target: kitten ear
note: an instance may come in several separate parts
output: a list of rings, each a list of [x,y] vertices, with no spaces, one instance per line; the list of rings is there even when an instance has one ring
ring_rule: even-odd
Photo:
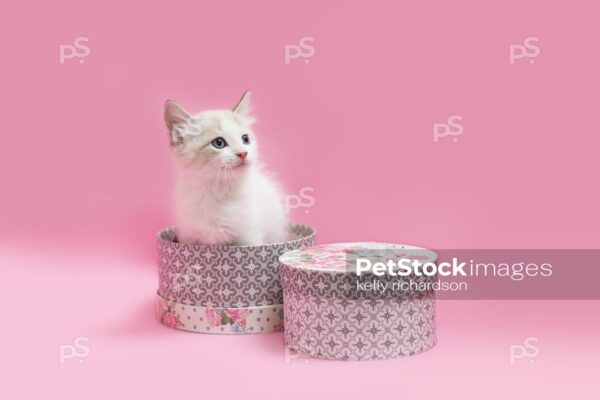
[[[249,115],[250,107],[250,97],[251,93],[248,89],[238,102],[233,109],[233,112],[240,115],[244,116],[248,116]]]
[[[176,129],[174,129],[175,125],[187,121],[191,114],[181,105],[177,102],[173,100],[168,100],[165,102],[164,113],[164,117],[166,126],[169,131],[171,144],[176,144],[181,143],[182,139]]]

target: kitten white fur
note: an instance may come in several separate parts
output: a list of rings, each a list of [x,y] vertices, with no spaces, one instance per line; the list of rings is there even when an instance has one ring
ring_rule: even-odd
[[[165,103],[165,122],[169,131],[177,175],[175,198],[175,222],[178,241],[184,243],[199,243],[211,245],[233,244],[238,245],[257,245],[282,242],[287,239],[287,223],[283,203],[283,193],[274,179],[264,172],[258,158],[256,138],[251,129],[253,120],[249,113],[249,102],[250,92],[246,92],[233,110],[214,110],[192,115],[175,101],[169,100]]]

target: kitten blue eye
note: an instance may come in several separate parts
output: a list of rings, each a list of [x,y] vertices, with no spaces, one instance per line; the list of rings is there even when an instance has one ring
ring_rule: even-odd
[[[248,144],[250,143],[250,139],[248,135],[249,134],[245,134],[243,135],[242,136],[242,140],[244,144]]]
[[[214,139],[213,138],[212,144],[215,148],[220,149],[225,148],[223,147],[227,146],[227,142],[222,137],[218,137]]]

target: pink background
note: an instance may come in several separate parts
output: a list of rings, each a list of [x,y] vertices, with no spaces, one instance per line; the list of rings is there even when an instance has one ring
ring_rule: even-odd
[[[295,359],[286,365],[281,334],[241,337],[218,337],[175,332],[152,320],[152,297],[157,286],[154,232],[170,223],[171,169],[162,112],[163,100],[174,97],[194,111],[232,106],[245,89],[251,89],[263,159],[275,170],[291,195],[303,187],[314,187],[315,207],[294,210],[293,218],[317,227],[319,242],[376,240],[444,248],[597,248],[600,241],[600,174],[598,121],[600,8],[595,2],[513,1],[490,5],[474,1],[430,2],[406,5],[380,1],[223,2],[132,2],[24,1],[0,6],[2,144],[0,148],[0,275],[4,322],[0,347],[5,390],[23,395],[100,398],[116,392],[121,397],[307,398],[428,395],[479,398],[590,396],[597,389],[600,324],[597,302],[439,302],[439,344],[432,350],[414,358],[357,364]],[[522,343],[527,336],[538,336],[541,353],[532,365],[525,359],[509,365],[508,346]],[[433,143],[431,127],[453,115],[463,116],[464,132],[455,144],[449,137]],[[81,365],[76,358],[59,364],[59,345],[71,343],[76,336],[89,336],[91,353]],[[77,36],[89,37],[90,55],[81,63],[74,59],[59,64],[59,45],[72,43]],[[314,36],[315,57],[284,62],[284,46]],[[509,63],[509,46],[537,36],[540,56]]]

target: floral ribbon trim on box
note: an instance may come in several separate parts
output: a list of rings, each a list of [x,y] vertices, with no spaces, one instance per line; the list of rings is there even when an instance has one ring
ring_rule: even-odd
[[[219,334],[245,334],[275,332],[283,330],[283,305],[274,305],[239,308],[215,307],[206,307],[183,304],[168,300],[157,294],[156,303],[156,317],[162,324],[172,328],[186,331]]]

